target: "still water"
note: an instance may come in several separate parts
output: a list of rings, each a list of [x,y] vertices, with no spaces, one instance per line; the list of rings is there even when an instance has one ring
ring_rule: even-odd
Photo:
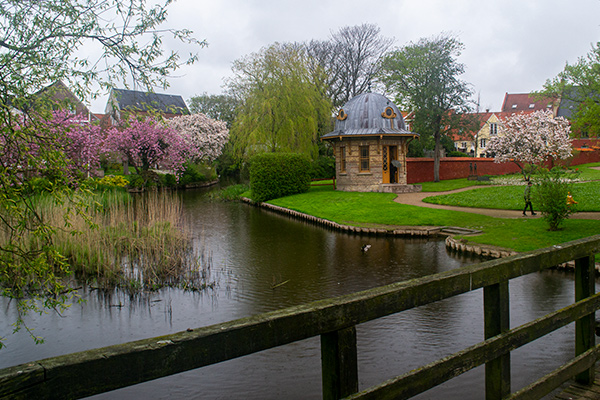
[[[61,316],[54,313],[28,316],[27,321],[36,334],[45,337],[45,344],[35,345],[25,332],[10,334],[15,315],[14,305],[0,298],[0,336],[6,336],[6,348],[0,351],[0,368],[53,356],[196,328],[328,297],[336,296],[451,269],[482,260],[448,253],[442,240],[381,238],[339,233],[240,203],[213,203],[205,201],[203,191],[182,193],[185,209],[194,232],[194,247],[212,259],[210,278],[216,287],[199,294],[170,289],[132,298],[121,292],[99,294],[95,291],[82,291],[83,304],[74,304]],[[216,365],[93,397],[97,399],[229,399],[233,398],[256,399],[278,398],[295,399],[321,398],[319,337],[306,340]],[[371,386],[479,342],[483,339],[482,290],[357,326],[360,389]],[[574,296],[573,276],[569,273],[550,271],[511,281],[511,327],[516,326],[571,303]],[[513,391],[523,387],[572,357],[574,350],[572,325],[512,353]],[[483,399],[483,366],[418,397],[422,399]],[[367,253],[360,251],[364,244],[372,245]]]

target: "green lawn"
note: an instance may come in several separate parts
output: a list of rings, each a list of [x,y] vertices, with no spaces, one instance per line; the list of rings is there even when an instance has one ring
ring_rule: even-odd
[[[543,219],[501,219],[465,212],[441,210],[400,204],[393,201],[396,194],[348,192],[334,191],[332,186],[312,186],[309,192],[272,200],[269,203],[347,225],[368,227],[387,226],[457,226],[484,231],[481,235],[466,237],[472,242],[497,246],[523,252],[545,247],[593,235],[600,234],[600,220],[567,219],[559,231],[549,231],[547,224]],[[491,182],[471,181],[464,179],[448,180],[435,183],[427,182],[422,184],[424,192],[439,192],[474,186],[482,187],[448,195],[437,196],[433,193],[426,201],[433,203],[473,207],[521,210],[523,206],[523,197],[524,185],[489,186],[499,180],[518,182],[523,178],[517,174],[512,176],[495,177]],[[573,193],[579,211],[600,211],[600,171],[590,167],[600,166],[600,162],[578,166],[576,171],[580,181],[595,181],[576,184]]]
[[[524,186],[497,186],[493,187],[485,187],[449,194],[429,197],[423,200],[428,203],[459,206],[498,209],[517,210],[522,209],[524,205],[523,195],[524,191]],[[578,183],[574,185],[572,194],[574,198],[578,203],[576,206],[576,211],[600,211],[600,181]],[[535,209],[535,186],[533,192]]]
[[[427,182],[419,183],[422,187],[422,192],[435,192],[448,191],[474,186],[488,186],[492,183],[488,181],[478,181],[468,180],[466,177],[461,179],[445,180],[438,182]]]
[[[457,226],[482,230],[484,234],[468,237],[469,241],[508,248],[518,251],[529,251],[600,233],[600,220],[567,220],[564,224],[564,229],[553,232],[549,231],[546,223],[541,219],[501,219],[464,212],[440,210],[399,204],[393,201],[396,195],[383,193],[337,192],[330,187],[321,186],[312,189],[308,192],[272,200],[269,203],[298,211],[343,224],[372,227],[379,226]]]

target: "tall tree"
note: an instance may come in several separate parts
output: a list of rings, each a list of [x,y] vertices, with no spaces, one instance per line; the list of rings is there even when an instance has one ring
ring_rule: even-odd
[[[393,39],[381,36],[379,27],[373,24],[363,24],[356,26],[347,26],[332,34],[328,40],[323,41],[313,40],[307,43],[306,47],[309,54],[325,74],[325,83],[334,107],[339,107],[346,103],[349,99],[359,94],[366,92],[378,73],[381,65],[380,61],[393,43]]]
[[[382,61],[381,80],[387,90],[394,95],[397,103],[404,109],[413,111],[414,115],[412,130],[420,134],[425,143],[432,137],[434,144],[434,181],[439,182],[440,153],[442,136],[453,131],[461,131],[460,124],[469,121],[461,116],[470,110],[472,102],[468,98],[473,94],[470,85],[458,77],[464,73],[464,65],[457,61],[464,46],[458,39],[444,34],[428,39],[421,39],[416,43],[411,43],[386,55]]]
[[[196,95],[190,98],[188,105],[191,112],[204,114],[212,119],[225,122],[228,128],[232,127],[238,105],[237,99],[233,96],[225,94],[211,95],[204,93],[201,95]]]
[[[241,101],[236,118],[231,130],[233,144],[238,155],[243,157],[262,152],[299,152],[315,157],[317,150],[316,141],[319,129],[328,123],[331,113],[331,106],[322,89],[316,85],[308,69],[308,56],[301,45],[276,44],[234,62],[233,68],[234,76],[228,83],[230,93]]]
[[[81,157],[81,151],[70,154],[57,144],[70,142],[69,131],[57,129],[46,123],[52,116],[52,107],[40,100],[39,89],[58,80],[66,82],[80,98],[86,98],[94,92],[94,83],[106,88],[116,81],[137,82],[147,87],[167,85],[168,74],[183,63],[194,62],[195,56],[181,60],[176,53],[165,54],[162,47],[162,37],[171,36],[195,46],[205,44],[195,40],[187,30],[172,30],[160,25],[166,22],[167,6],[147,6],[145,0],[96,0],[74,1],[32,0],[0,0],[0,293],[16,299],[20,315],[37,307],[61,308],[69,294],[68,283],[62,280],[59,271],[69,271],[66,261],[57,251],[52,242],[54,230],[62,228],[51,226],[36,208],[30,178],[45,178],[53,182],[44,189],[57,196],[70,195],[79,185],[76,175],[70,173],[73,163],[71,158]],[[90,50],[97,58],[78,52],[83,47]],[[19,157],[20,163],[12,163],[11,153]],[[26,240],[32,233],[37,240]]]
[[[559,73],[557,77],[546,82],[544,86],[544,90],[539,93],[546,97],[555,98],[568,101],[575,106],[574,112],[570,119],[572,124],[573,130],[590,136],[596,137],[600,137],[600,41],[594,45],[589,53],[585,57],[580,57],[576,63],[571,66],[567,63],[563,71]]]

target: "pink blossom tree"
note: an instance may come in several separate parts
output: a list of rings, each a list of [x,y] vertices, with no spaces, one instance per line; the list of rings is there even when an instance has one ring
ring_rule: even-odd
[[[93,171],[99,169],[100,165],[101,129],[98,125],[86,123],[83,123],[73,115],[64,111],[53,113],[53,119],[47,122],[50,131],[56,131],[56,137],[64,137],[61,147],[67,157],[69,166],[88,175]]]
[[[529,180],[528,166],[535,167],[548,160],[566,159],[572,156],[572,148],[569,123],[562,117],[554,118],[550,111],[537,111],[529,114],[514,114],[505,120],[499,129],[498,136],[491,139],[487,149],[490,153],[494,154],[495,162],[501,163],[511,161],[518,165],[525,179]]]
[[[91,171],[98,169],[100,165],[99,158],[101,139],[100,127],[93,124],[83,123],[67,112],[63,111],[52,112],[47,120],[42,119],[36,120],[20,118],[15,118],[11,127],[14,133],[13,140],[6,140],[5,136],[0,136],[0,154],[4,167],[23,171],[27,171],[27,176],[43,176],[52,170],[54,175],[59,174],[70,182],[74,180],[78,171],[88,176]]]
[[[164,168],[180,172],[183,168],[187,152],[187,146],[181,135],[166,124],[149,117],[142,119],[131,118],[122,126],[110,129],[104,141],[103,152],[112,155],[118,154],[126,161],[135,168],[138,174],[152,167]]]
[[[169,126],[182,135],[188,147],[188,153],[190,158],[194,161],[206,162],[208,163],[212,162],[221,155],[224,146],[229,139],[229,131],[225,122],[213,119],[201,113],[179,116],[169,120]]]

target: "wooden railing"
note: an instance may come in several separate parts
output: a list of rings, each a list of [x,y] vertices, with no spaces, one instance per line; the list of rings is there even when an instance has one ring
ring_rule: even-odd
[[[336,188],[336,177],[334,176],[333,178],[313,179],[311,181],[311,186],[333,186],[334,191]],[[330,181],[333,183],[327,183],[328,182],[326,181]],[[327,182],[325,183],[321,183],[323,182]],[[314,182],[319,182],[317,183]]]
[[[536,251],[464,267],[454,270],[339,297],[310,303],[189,331],[51,358],[0,370],[0,397],[14,399],[77,398],[100,393],[205,366],[316,336],[321,337],[323,395],[324,399],[366,399],[409,398],[485,363],[486,399],[530,399],[541,397],[574,376],[578,382],[593,382],[594,368],[600,349],[594,345],[594,313],[600,306],[600,296],[594,294],[595,280],[594,255],[600,251],[600,235]],[[485,340],[452,355],[360,392],[358,384],[356,325],[481,288],[484,292],[484,328]],[[576,303],[516,328],[509,329],[509,308],[508,283],[511,279],[548,268],[575,259]],[[510,374],[510,352],[572,322],[576,323],[575,358],[550,374],[515,393],[511,393]]]

